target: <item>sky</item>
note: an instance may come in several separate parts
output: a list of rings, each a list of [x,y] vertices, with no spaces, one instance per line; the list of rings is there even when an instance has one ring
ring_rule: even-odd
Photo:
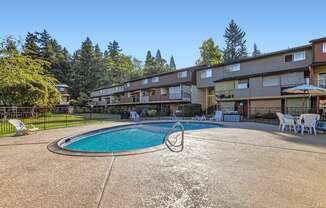
[[[172,54],[178,68],[193,66],[199,55],[199,48],[203,40],[212,37],[222,50],[225,46],[223,35],[227,25],[233,19],[246,33],[248,51],[252,52],[253,44],[256,43],[261,51],[265,53],[306,44],[312,39],[326,36],[326,0],[311,0],[307,1],[297,0],[275,0],[271,1],[261,0],[235,0],[231,1],[217,0],[166,0],[162,1],[128,0],[113,1],[109,0],[57,0],[53,1],[39,0],[0,0],[0,37],[11,35],[17,38],[24,39],[27,32],[39,31],[46,29],[61,45],[66,47],[71,53],[80,47],[82,41],[88,36],[93,42],[99,44],[104,51],[109,42],[114,40],[118,41],[125,54],[130,55],[144,61],[147,51],[151,49],[153,56],[159,48],[163,57],[169,60]]]

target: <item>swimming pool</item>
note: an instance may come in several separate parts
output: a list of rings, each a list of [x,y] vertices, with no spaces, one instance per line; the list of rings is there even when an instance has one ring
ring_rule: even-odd
[[[110,128],[102,129],[87,133],[71,138],[67,138],[60,140],[57,144],[59,147],[65,150],[79,152],[103,153],[112,152],[119,152],[130,151],[152,147],[158,146],[164,143],[164,139],[166,134],[175,122],[146,122],[129,125],[124,125]],[[211,128],[217,128],[221,126],[213,123],[193,122],[180,122],[183,124],[185,131],[202,129]]]

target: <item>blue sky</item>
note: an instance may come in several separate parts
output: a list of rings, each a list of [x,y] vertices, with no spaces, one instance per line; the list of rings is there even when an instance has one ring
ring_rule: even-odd
[[[239,0],[229,1],[209,0],[193,1],[178,0],[152,1],[140,0],[136,1],[128,0],[113,1],[107,0],[94,0],[90,1],[82,0],[58,0],[54,1],[38,0],[21,1],[13,0],[1,0],[0,27],[0,37],[11,35],[17,38],[24,38],[26,33],[45,29],[71,52],[78,48],[87,35],[104,50],[109,41],[116,40],[120,43],[124,53],[131,55],[139,59],[144,60],[147,50],[151,50],[155,56],[156,49],[160,48],[163,56],[167,59],[173,54],[178,68],[192,66],[199,55],[199,46],[203,40],[212,37],[221,48],[225,47],[223,36],[225,28],[230,20],[234,19],[247,34],[247,44],[250,52],[254,41],[263,52],[268,52],[306,44],[312,39],[326,35],[326,0],[311,0],[307,1],[295,0],[279,0],[267,1],[261,0],[243,1]]]

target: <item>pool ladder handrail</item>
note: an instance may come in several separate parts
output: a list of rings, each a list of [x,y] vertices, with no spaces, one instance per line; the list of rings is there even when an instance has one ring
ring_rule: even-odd
[[[184,146],[184,127],[180,121],[177,121],[169,130],[166,134],[164,140],[165,145],[167,146],[170,151],[175,152],[181,152],[183,150]],[[178,132],[174,130],[178,127],[180,127],[181,131],[181,139],[180,144],[177,144],[177,137],[176,140],[173,142],[172,143],[169,139],[172,134]]]

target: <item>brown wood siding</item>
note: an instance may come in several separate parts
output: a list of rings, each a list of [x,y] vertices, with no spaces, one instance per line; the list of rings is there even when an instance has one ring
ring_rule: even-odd
[[[192,70],[190,70],[186,72],[188,72],[188,76],[185,78],[179,78],[177,77],[178,71],[177,71],[174,73],[167,74],[158,76],[159,78],[159,82],[155,83],[152,82],[152,78],[148,78],[148,84],[143,84],[142,81],[144,80],[139,80],[131,82],[130,83],[130,87],[126,87],[125,85],[125,91],[131,91],[135,90],[151,88],[153,87],[170,86],[176,85],[184,83],[190,83],[195,84],[196,80],[196,76],[194,71]]]
[[[326,43],[324,42],[317,42],[313,44],[314,56],[314,62],[325,62],[326,60],[326,53],[323,53],[322,49],[323,45],[323,43]]]

